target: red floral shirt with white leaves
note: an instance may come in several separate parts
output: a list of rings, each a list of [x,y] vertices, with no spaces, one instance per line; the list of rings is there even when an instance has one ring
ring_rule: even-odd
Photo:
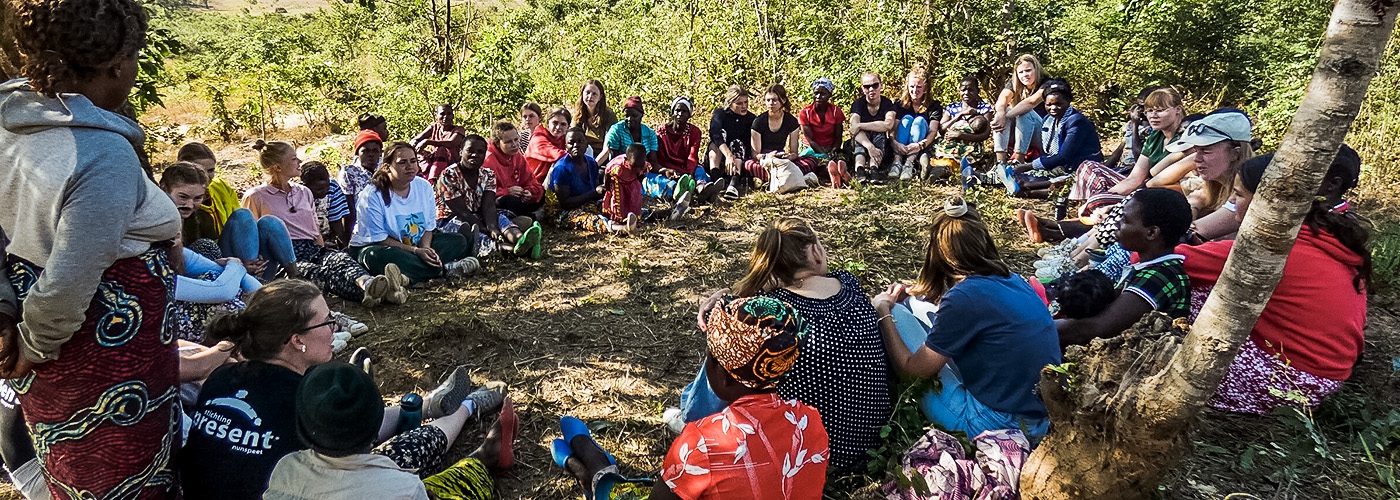
[[[829,457],[828,438],[817,410],[796,400],[784,400],[772,393],[746,396],[735,401],[722,412],[688,424],[669,450],[662,467],[661,477],[675,494],[686,500],[752,498],[779,499],[821,499]]]

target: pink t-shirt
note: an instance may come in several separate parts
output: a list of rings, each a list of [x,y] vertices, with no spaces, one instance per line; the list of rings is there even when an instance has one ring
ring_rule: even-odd
[[[246,191],[240,204],[258,218],[270,215],[283,221],[292,240],[316,240],[319,234],[319,230],[315,207],[314,196],[310,189],[300,184],[292,183],[290,192],[285,192],[265,183]]]

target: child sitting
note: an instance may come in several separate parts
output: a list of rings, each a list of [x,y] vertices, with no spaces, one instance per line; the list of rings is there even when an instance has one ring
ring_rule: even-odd
[[[650,171],[645,147],[637,142],[627,147],[625,155],[616,156],[607,165],[602,203],[603,215],[615,223],[623,221],[631,221],[636,218],[650,222],[658,221],[665,218],[678,219],[689,214],[690,192],[680,194],[674,206],[668,210],[644,211],[643,206],[642,179]]]
[[[1050,302],[1051,314],[1057,318],[1083,319],[1095,316],[1107,308],[1117,295],[1114,281],[1098,270],[1088,270],[1066,275],[1046,285],[1046,294]]]
[[[704,370],[715,394],[730,404],[721,412],[687,424],[666,455],[657,481],[627,479],[617,473],[616,461],[595,443],[582,421],[566,416],[560,420],[564,437],[553,441],[554,461],[575,478],[589,499],[650,498],[756,498],[756,492],[764,492],[763,498],[820,500],[830,456],[827,433],[817,410],[797,400],[784,400],[777,395],[778,382],[796,362],[806,324],[791,305],[770,297],[734,298],[710,310],[706,331],[708,347]]]
[[[454,231],[467,237],[473,250],[468,253],[476,257],[488,256],[495,248],[495,242],[500,241],[512,246],[515,255],[539,259],[542,255],[541,244],[542,230],[537,221],[522,231],[514,220],[515,213],[497,207],[497,178],[493,169],[484,167],[488,149],[487,140],[473,133],[465,138],[461,162],[450,165],[443,170],[434,187],[437,219],[439,227],[446,231]]]
[[[614,223],[602,215],[600,203],[604,196],[604,183],[599,166],[594,159],[586,154],[587,146],[586,130],[572,127],[565,135],[565,156],[556,161],[549,171],[546,181],[546,188],[555,195],[560,213],[558,220],[561,227],[581,229],[602,233],[630,233],[636,231],[638,219],[634,215]]]
[[[1135,193],[1124,206],[1123,217],[1118,233],[1118,242],[1124,250],[1136,253],[1138,262],[1126,268],[1118,282],[1119,295],[1104,311],[1091,317],[1075,319],[1060,319],[1056,321],[1062,345],[1083,344],[1094,338],[1115,336],[1130,327],[1149,311],[1157,310],[1176,318],[1184,318],[1189,314],[1190,300],[1189,280],[1183,266],[1184,256],[1171,252],[1189,228],[1192,220],[1191,208],[1184,195],[1168,188],[1146,188]]]
[[[338,183],[330,178],[327,168],[321,162],[313,161],[302,164],[301,182],[311,190],[314,198],[319,228],[327,247],[342,249],[349,243],[351,228],[346,222],[349,216],[349,203]]]

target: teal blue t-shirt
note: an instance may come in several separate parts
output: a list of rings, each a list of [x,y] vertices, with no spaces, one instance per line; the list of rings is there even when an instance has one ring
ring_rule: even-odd
[[[1046,305],[1023,278],[1013,273],[1008,277],[974,275],[952,287],[942,298],[937,311],[932,314],[932,327],[925,343],[931,349],[951,359],[971,395],[988,407],[998,411],[1035,418],[1047,416],[1045,408],[1035,391],[1041,367],[1062,363],[1057,330]]]

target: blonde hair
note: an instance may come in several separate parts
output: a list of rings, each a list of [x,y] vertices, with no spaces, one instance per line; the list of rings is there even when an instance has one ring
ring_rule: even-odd
[[[921,63],[916,63],[911,69],[906,78],[901,93],[900,102],[911,109],[917,114],[923,114],[927,109],[931,94],[927,86],[928,81],[927,76],[927,71],[925,65]],[[912,78],[917,78],[925,83],[925,93],[916,103],[909,92],[908,80]]]
[[[912,295],[931,302],[938,302],[948,290],[965,278],[972,275],[1010,276],[1009,267],[1002,259],[988,230],[979,215],[974,211],[969,211],[959,216],[954,216],[945,211],[936,214],[929,228],[925,259],[917,279],[908,292]]]
[[[288,155],[295,153],[295,148],[289,143],[277,141],[266,143],[260,139],[253,144],[252,148],[259,152],[258,159],[259,164],[264,170],[280,164]]]
[[[1226,171],[1216,180],[1202,179],[1204,184],[1198,189],[1203,189],[1205,204],[1201,209],[1203,213],[1219,209],[1229,198],[1232,192],[1235,180],[1239,175],[1242,165],[1248,160],[1256,156],[1251,141],[1229,141],[1237,152],[1236,156],[1230,163]]]
[[[1173,107],[1182,107],[1183,103],[1181,93],[1170,87],[1162,87],[1150,93],[1144,101],[1144,109],[1165,109]]]
[[[816,234],[805,220],[793,217],[785,217],[775,221],[758,236],[750,262],[747,274],[733,285],[733,293],[741,297],[754,296],[761,292],[770,290],[792,280],[796,272],[808,265],[807,249],[818,242]]]
[[[1014,106],[1024,99],[1028,97],[1037,90],[1023,85],[1017,76],[1017,68],[1024,63],[1030,63],[1035,71],[1036,79],[1036,89],[1044,84],[1045,74],[1042,64],[1036,56],[1029,54],[1023,54],[1017,58],[1016,62],[1013,64],[1011,77],[1013,94],[1010,104]]]
[[[749,91],[744,86],[737,84],[735,84],[728,87],[725,94],[723,102],[725,108],[729,108],[739,97],[749,97],[750,95]]]

